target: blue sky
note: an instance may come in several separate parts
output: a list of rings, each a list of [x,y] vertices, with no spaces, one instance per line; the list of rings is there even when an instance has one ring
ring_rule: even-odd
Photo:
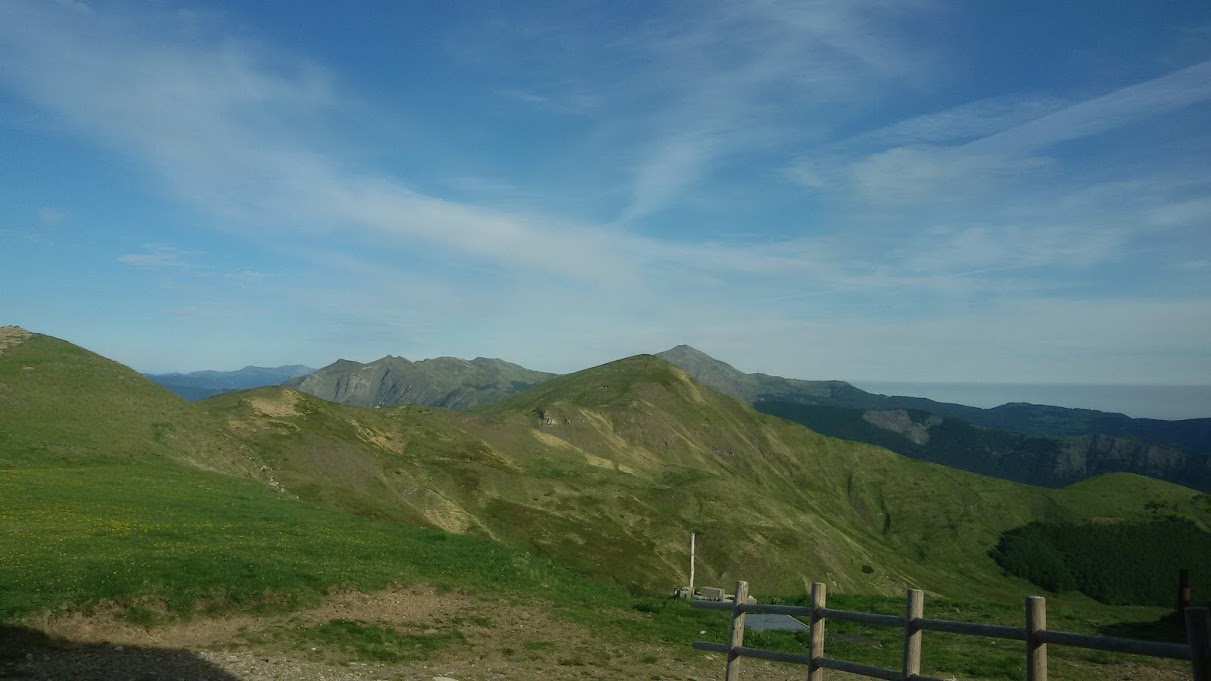
[[[1211,384],[1211,5],[1203,1],[994,3],[905,1],[500,3],[100,2],[0,1],[0,322],[60,336],[147,372],[406,356],[500,356],[541,370],[566,371],[687,342],[746,370],[800,377],[909,381]]]

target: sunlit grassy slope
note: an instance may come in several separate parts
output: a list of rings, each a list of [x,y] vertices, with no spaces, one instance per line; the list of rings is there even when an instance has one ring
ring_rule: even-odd
[[[96,456],[115,456],[130,459],[165,459],[233,472],[246,472],[252,468],[252,455],[216,421],[173,393],[122,365],[61,340],[36,333],[23,342],[0,352],[0,455],[7,461],[85,461]]]
[[[1208,522],[1207,496],[1132,475],[1108,476],[1065,490],[1043,490],[910,460],[878,448],[832,439],[758,412],[690,380],[682,371],[655,357],[640,356],[555,379],[475,414],[416,407],[364,410],[335,405],[277,388],[218,397],[202,403],[264,456],[277,479],[301,496],[336,506],[464,532],[479,532],[546,556],[577,571],[642,591],[660,592],[686,578],[688,533],[699,531],[699,580],[727,584],[742,577],[764,592],[794,592],[813,579],[826,579],[838,589],[895,592],[909,582],[950,596],[1018,594],[1027,586],[1004,578],[987,554],[1001,531],[1038,519],[1147,518],[1163,510]]]
[[[577,599],[618,601],[621,594],[596,587],[544,561],[482,537],[462,536],[340,512],[287,498],[259,483],[162,463],[96,460],[79,464],[24,465],[0,467],[0,527],[5,559],[0,565],[0,621],[23,613],[106,600],[127,604],[146,603],[185,613],[199,606],[214,610],[246,605],[307,603],[335,585],[374,591],[394,583],[416,583],[545,597],[565,593]]]
[[[382,564],[408,570],[408,542],[437,542],[530,555],[636,592],[662,593],[686,579],[688,532],[699,531],[699,584],[749,580],[757,594],[801,592],[806,582],[824,579],[837,591],[896,593],[909,583],[947,596],[1016,599],[1030,586],[1004,577],[987,554],[1001,531],[1038,519],[1145,518],[1164,512],[1190,517],[1205,528],[1210,517],[1206,495],[1135,476],[1109,476],[1063,490],[1042,490],[913,461],[878,448],[831,439],[754,410],[694,382],[682,371],[655,357],[639,356],[558,378],[476,414],[412,406],[365,409],[334,404],[281,387],[218,396],[192,406],[119,365],[55,339],[36,336],[0,354],[0,482],[4,486],[3,539],[37,564],[58,565],[62,585],[35,597],[45,606],[50,594],[182,592],[185,599],[209,589],[318,588],[343,581],[368,586],[390,579],[367,552],[384,551]],[[354,551],[349,574],[318,571],[344,551]],[[122,521],[157,515],[178,520],[125,532]],[[54,562],[52,539],[88,558]],[[178,564],[185,556],[198,556],[195,575]],[[101,579],[107,568],[115,581],[80,587],[81,580]],[[420,532],[411,525],[441,529],[462,537]],[[447,563],[471,570],[454,551]],[[31,583],[19,581],[8,592],[24,593]],[[201,468],[260,482],[203,473]]]

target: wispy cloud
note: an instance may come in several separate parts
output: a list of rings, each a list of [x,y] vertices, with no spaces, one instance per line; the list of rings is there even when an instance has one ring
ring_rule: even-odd
[[[225,273],[223,276],[224,280],[246,287],[253,287],[263,285],[266,281],[283,276],[279,273],[270,273],[253,270],[242,269]]]
[[[302,141],[343,98],[325,70],[234,41],[206,39],[206,26],[182,25],[173,17],[134,18],[122,15],[71,16],[38,4],[6,5],[0,35],[6,62],[15,65],[0,76],[37,104],[51,110],[94,140],[148,161],[176,193],[226,220],[264,232],[296,235],[306,239],[339,235],[347,246],[360,243],[403,253],[419,242],[492,263],[528,268],[574,279],[616,284],[637,279],[646,268],[786,269],[791,263],[736,244],[727,258],[714,251],[667,243],[612,227],[594,226],[552,216],[514,212],[454,201],[423,193],[394,178],[351,170],[327,149]],[[692,177],[715,153],[711,137],[683,137],[679,153],[662,153],[649,165],[636,197],[655,207],[675,190],[673,176]],[[181,267],[180,253],[158,252],[123,255],[123,263],[146,267]]]
[[[170,246],[159,244],[146,244],[142,252],[122,254],[116,259],[120,263],[143,269],[172,270],[184,271],[196,269],[194,265],[187,260],[188,253],[179,249]]]
[[[811,189],[851,187],[867,199],[893,201],[935,201],[983,186],[1036,175],[1054,163],[1053,148],[1064,143],[1107,133],[1166,113],[1211,101],[1211,62],[1204,62],[1087,100],[1067,103],[1052,97],[1004,97],[981,100],[938,112],[908,119],[802,155],[785,169],[783,177]]]
[[[1211,61],[1206,61],[1151,80],[1125,87],[1095,98],[1078,103],[971,143],[967,147],[973,150],[992,150],[1021,153],[1047,148],[1060,143],[1104,133],[1138,121],[1211,99]]]
[[[900,80],[919,80],[928,70],[929,57],[918,49],[912,60],[894,21],[902,11],[920,10],[926,3],[907,3],[897,8],[878,2],[825,1],[808,3],[760,2],[712,6],[688,16],[674,17],[675,25],[658,25],[635,40],[634,46],[654,55],[650,81],[668,90],[658,101],[668,101],[667,107],[651,116],[650,142],[643,148],[634,168],[630,200],[622,212],[623,222],[655,213],[698,182],[717,160],[747,150],[767,148],[802,136],[809,112],[871,98],[878,89]]]
[[[590,98],[580,93],[544,94],[523,88],[509,87],[495,90],[497,95],[508,100],[520,103],[534,110],[557,115],[573,115],[586,113],[590,106]]]
[[[44,207],[38,210],[38,218],[42,225],[48,227],[52,227],[58,225],[66,217],[62,212],[54,209]]]
[[[906,119],[852,138],[845,144],[857,147],[892,147],[964,142],[992,135],[1042,117],[1063,108],[1066,103],[1059,98],[1046,96],[1003,96],[982,99],[952,108]]]
[[[972,191],[988,184],[1015,179],[1047,167],[1052,161],[1046,157],[989,152],[980,153],[966,148],[916,146],[895,148],[860,159],[845,169],[846,176],[841,179],[865,198],[878,201],[907,202],[950,202],[968,197]]]
[[[510,73],[476,82],[482,103],[513,122],[560,128],[543,142],[568,148],[556,159],[513,139],[501,158],[431,169],[404,146],[367,160],[358,150],[389,145],[366,133],[358,117],[391,118],[326,66],[238,36],[219,17],[110,5],[88,16],[59,4],[28,2],[0,3],[0,85],[55,126],[114,155],[139,162],[169,195],[194,208],[230,238],[270,249],[290,265],[259,263],[173,235],[139,237],[190,245],[194,252],[155,243],[117,258],[130,267],[175,273],[174,310],[196,320],[246,314],[236,303],[250,292],[311,336],[325,324],[366,352],[406,338],[420,355],[464,352],[441,344],[466,337],[466,354],[496,353],[558,370],[582,367],[587,352],[602,361],[678,341],[713,340],[746,356],[774,356],[774,335],[786,356],[819,346],[857,366],[904,335],[974,362],[985,334],[961,326],[985,324],[1025,343],[1026,333],[997,318],[1059,325],[1054,344],[1077,342],[1073,298],[1034,318],[1023,300],[1044,307],[1046,299],[1123,267],[1142,280],[1204,251],[1211,185],[1171,163],[1145,172],[1130,164],[1073,178],[1063,145],[1104,135],[1209,101],[1206,63],[1084,100],[1070,93],[981,91],[965,104],[887,120],[906,92],[934,91],[938,47],[912,40],[903,15],[936,16],[932,3],[758,1],[701,5],[660,5],[622,28],[569,19],[556,30],[524,30],[519,40],[534,40],[535,78]],[[715,180],[773,179],[792,156],[783,179],[811,190],[797,193],[785,181],[732,199]],[[698,197],[728,205],[708,228],[683,215]],[[458,148],[462,129],[435,125],[408,133]],[[1201,304],[1191,299],[1154,320],[1190,332],[1202,327],[1179,319]],[[1152,269],[1125,267],[1125,257],[1155,246]],[[801,377],[827,375],[830,366],[784,363]],[[1208,269],[1192,264],[1176,268],[1195,285]],[[549,206],[595,202],[595,209],[565,214]],[[479,138],[450,154],[478,154]],[[590,200],[553,201],[579,189]],[[543,327],[543,350],[534,349],[533,329]],[[50,207],[37,220],[53,223],[58,212]],[[896,361],[921,361],[905,349]],[[871,322],[884,313],[898,322]]]

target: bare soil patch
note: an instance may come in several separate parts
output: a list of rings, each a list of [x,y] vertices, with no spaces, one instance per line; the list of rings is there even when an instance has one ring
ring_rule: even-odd
[[[248,402],[251,408],[264,416],[280,418],[294,416],[299,414],[298,408],[299,394],[291,390],[284,390],[272,396],[258,396],[250,398]]]
[[[326,679],[335,681],[377,679],[433,681],[442,677],[459,681],[518,679],[633,679],[683,681],[722,678],[725,661],[723,655],[691,651],[688,640],[684,645],[631,644],[603,637],[585,625],[565,619],[537,604],[527,608],[520,604],[422,587],[400,587],[372,594],[349,591],[334,594],[311,610],[267,616],[242,615],[199,619],[147,628],[125,621],[116,610],[97,610],[93,614],[30,618],[22,623],[23,636],[12,637],[8,652],[0,652],[0,677],[39,679],[118,679],[205,678],[213,680]],[[421,660],[398,662],[367,661],[343,650],[324,649],[298,637],[297,632],[334,620],[384,624],[415,632],[459,632],[462,639]],[[744,679],[801,680],[803,668],[746,659]],[[831,672],[830,679],[849,681],[850,676]]]
[[[272,615],[236,615],[145,627],[127,622],[116,609],[98,608],[92,613],[27,618],[19,629],[0,627],[0,678],[53,679],[208,679],[212,681],[262,681],[272,679],[325,679],[329,681],[404,680],[498,681],[506,679],[714,681],[723,677],[726,656],[690,650],[689,641],[675,644],[632,643],[609,636],[558,615],[537,602],[528,607],[518,603],[420,586],[394,588],[372,594],[350,591],[334,593],[315,609]],[[458,641],[420,659],[397,662],[381,662],[299,637],[299,633],[333,621],[388,625],[403,631],[443,636],[458,631]],[[787,681],[805,678],[803,667],[745,659],[740,677],[746,681]],[[1117,678],[1133,681],[1177,681],[1188,677],[1179,669],[1158,669],[1144,665],[1120,664],[1108,669]],[[1053,664],[1053,679],[1083,678],[1089,669],[1068,669],[1062,664]],[[853,681],[859,677],[829,670],[829,681]]]

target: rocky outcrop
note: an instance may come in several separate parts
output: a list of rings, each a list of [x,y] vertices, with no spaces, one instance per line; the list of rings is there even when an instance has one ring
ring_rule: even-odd
[[[330,401],[359,406],[374,407],[405,403],[457,409],[468,409],[476,406],[498,402],[509,396],[552,378],[555,374],[531,370],[499,359],[479,358],[472,360],[444,357],[413,362],[401,357],[389,356],[364,364],[344,359],[311,374],[287,381],[285,385]]]
[[[14,346],[24,341],[32,335],[29,331],[17,326],[0,326],[0,354],[7,348]]]
[[[914,421],[906,410],[900,409],[898,410],[874,410],[865,412],[862,418],[868,423],[882,429],[897,433],[917,445],[924,445],[928,443],[930,438],[930,428],[941,423],[943,419],[935,415],[930,415],[922,422]]]

